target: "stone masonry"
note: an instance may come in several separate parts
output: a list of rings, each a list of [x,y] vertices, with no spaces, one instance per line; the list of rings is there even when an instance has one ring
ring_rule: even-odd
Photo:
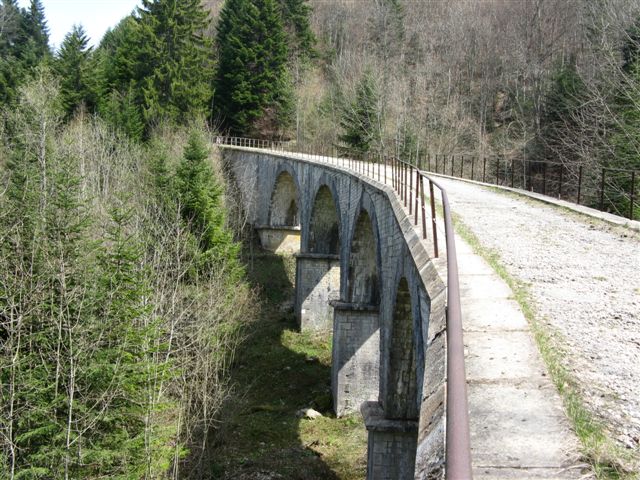
[[[340,264],[338,255],[322,254],[305,254],[301,253],[296,256],[295,314],[301,331],[311,330],[316,331],[331,331],[333,327],[333,308],[330,303],[339,299],[340,291]]]

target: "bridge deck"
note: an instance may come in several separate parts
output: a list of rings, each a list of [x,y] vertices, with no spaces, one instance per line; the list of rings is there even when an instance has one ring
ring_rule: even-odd
[[[498,254],[509,275],[526,285],[538,318],[553,335],[555,347],[561,350],[563,365],[577,384],[586,407],[605,427],[613,441],[632,455],[625,467],[636,472],[640,471],[640,399],[637,394],[640,383],[640,258],[640,235],[632,229],[601,222],[600,211],[591,218],[518,196],[460,181],[442,179],[454,210],[484,246]]]

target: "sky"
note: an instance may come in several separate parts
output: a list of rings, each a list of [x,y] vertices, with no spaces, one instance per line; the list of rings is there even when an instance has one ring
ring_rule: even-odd
[[[81,24],[90,38],[91,45],[97,45],[107,29],[118,24],[120,20],[129,14],[140,4],[140,0],[42,0],[49,29],[50,37],[50,43],[55,49],[59,47],[64,37],[71,29],[74,24]],[[30,0],[19,0],[19,5],[26,8],[29,6]]]

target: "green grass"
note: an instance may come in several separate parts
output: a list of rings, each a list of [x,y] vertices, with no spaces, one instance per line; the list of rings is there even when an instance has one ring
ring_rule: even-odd
[[[225,409],[223,426],[217,440],[212,478],[252,478],[260,472],[279,474],[280,478],[306,480],[363,479],[366,473],[366,430],[359,414],[338,419],[332,414],[330,385],[331,341],[330,334],[303,334],[299,332],[292,311],[282,306],[292,300],[295,259],[261,252],[254,259],[253,268],[248,271],[252,282],[259,290],[261,301],[259,318],[252,324],[248,337],[237,354],[232,376],[236,392]],[[319,410],[324,416],[315,420],[301,419],[296,416],[297,410],[309,407]]]
[[[460,217],[454,214],[455,231],[471,246],[475,253],[484,258],[495,271],[509,286],[529,323],[539,350],[552,379],[562,398],[566,412],[582,445],[583,458],[591,465],[598,479],[638,479],[638,472],[631,472],[631,465],[640,460],[614,443],[603,426],[587,409],[581,397],[578,385],[565,366],[562,360],[565,355],[559,335],[548,325],[542,322],[537,313],[527,285],[510,275],[496,252],[483,246],[473,232],[461,221]]]

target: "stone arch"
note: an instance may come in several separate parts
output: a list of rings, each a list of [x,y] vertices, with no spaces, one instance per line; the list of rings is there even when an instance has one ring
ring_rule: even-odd
[[[397,419],[414,419],[419,417],[419,385],[417,375],[417,358],[415,342],[413,307],[413,300],[407,279],[403,276],[398,283],[393,311],[391,334],[389,349],[388,379],[387,384],[389,389],[385,406],[385,412],[388,418]]]
[[[323,184],[317,191],[313,205],[309,226],[308,249],[309,253],[338,255],[340,251],[340,219],[337,204],[333,194],[327,185]]]
[[[273,189],[269,211],[269,225],[276,227],[297,227],[300,225],[299,190],[293,176],[287,171],[282,171],[277,178]]]
[[[374,305],[378,305],[380,300],[380,276],[378,266],[378,249],[373,222],[367,210],[362,209],[356,221],[352,238],[349,259],[347,282],[347,302],[352,303]]]

